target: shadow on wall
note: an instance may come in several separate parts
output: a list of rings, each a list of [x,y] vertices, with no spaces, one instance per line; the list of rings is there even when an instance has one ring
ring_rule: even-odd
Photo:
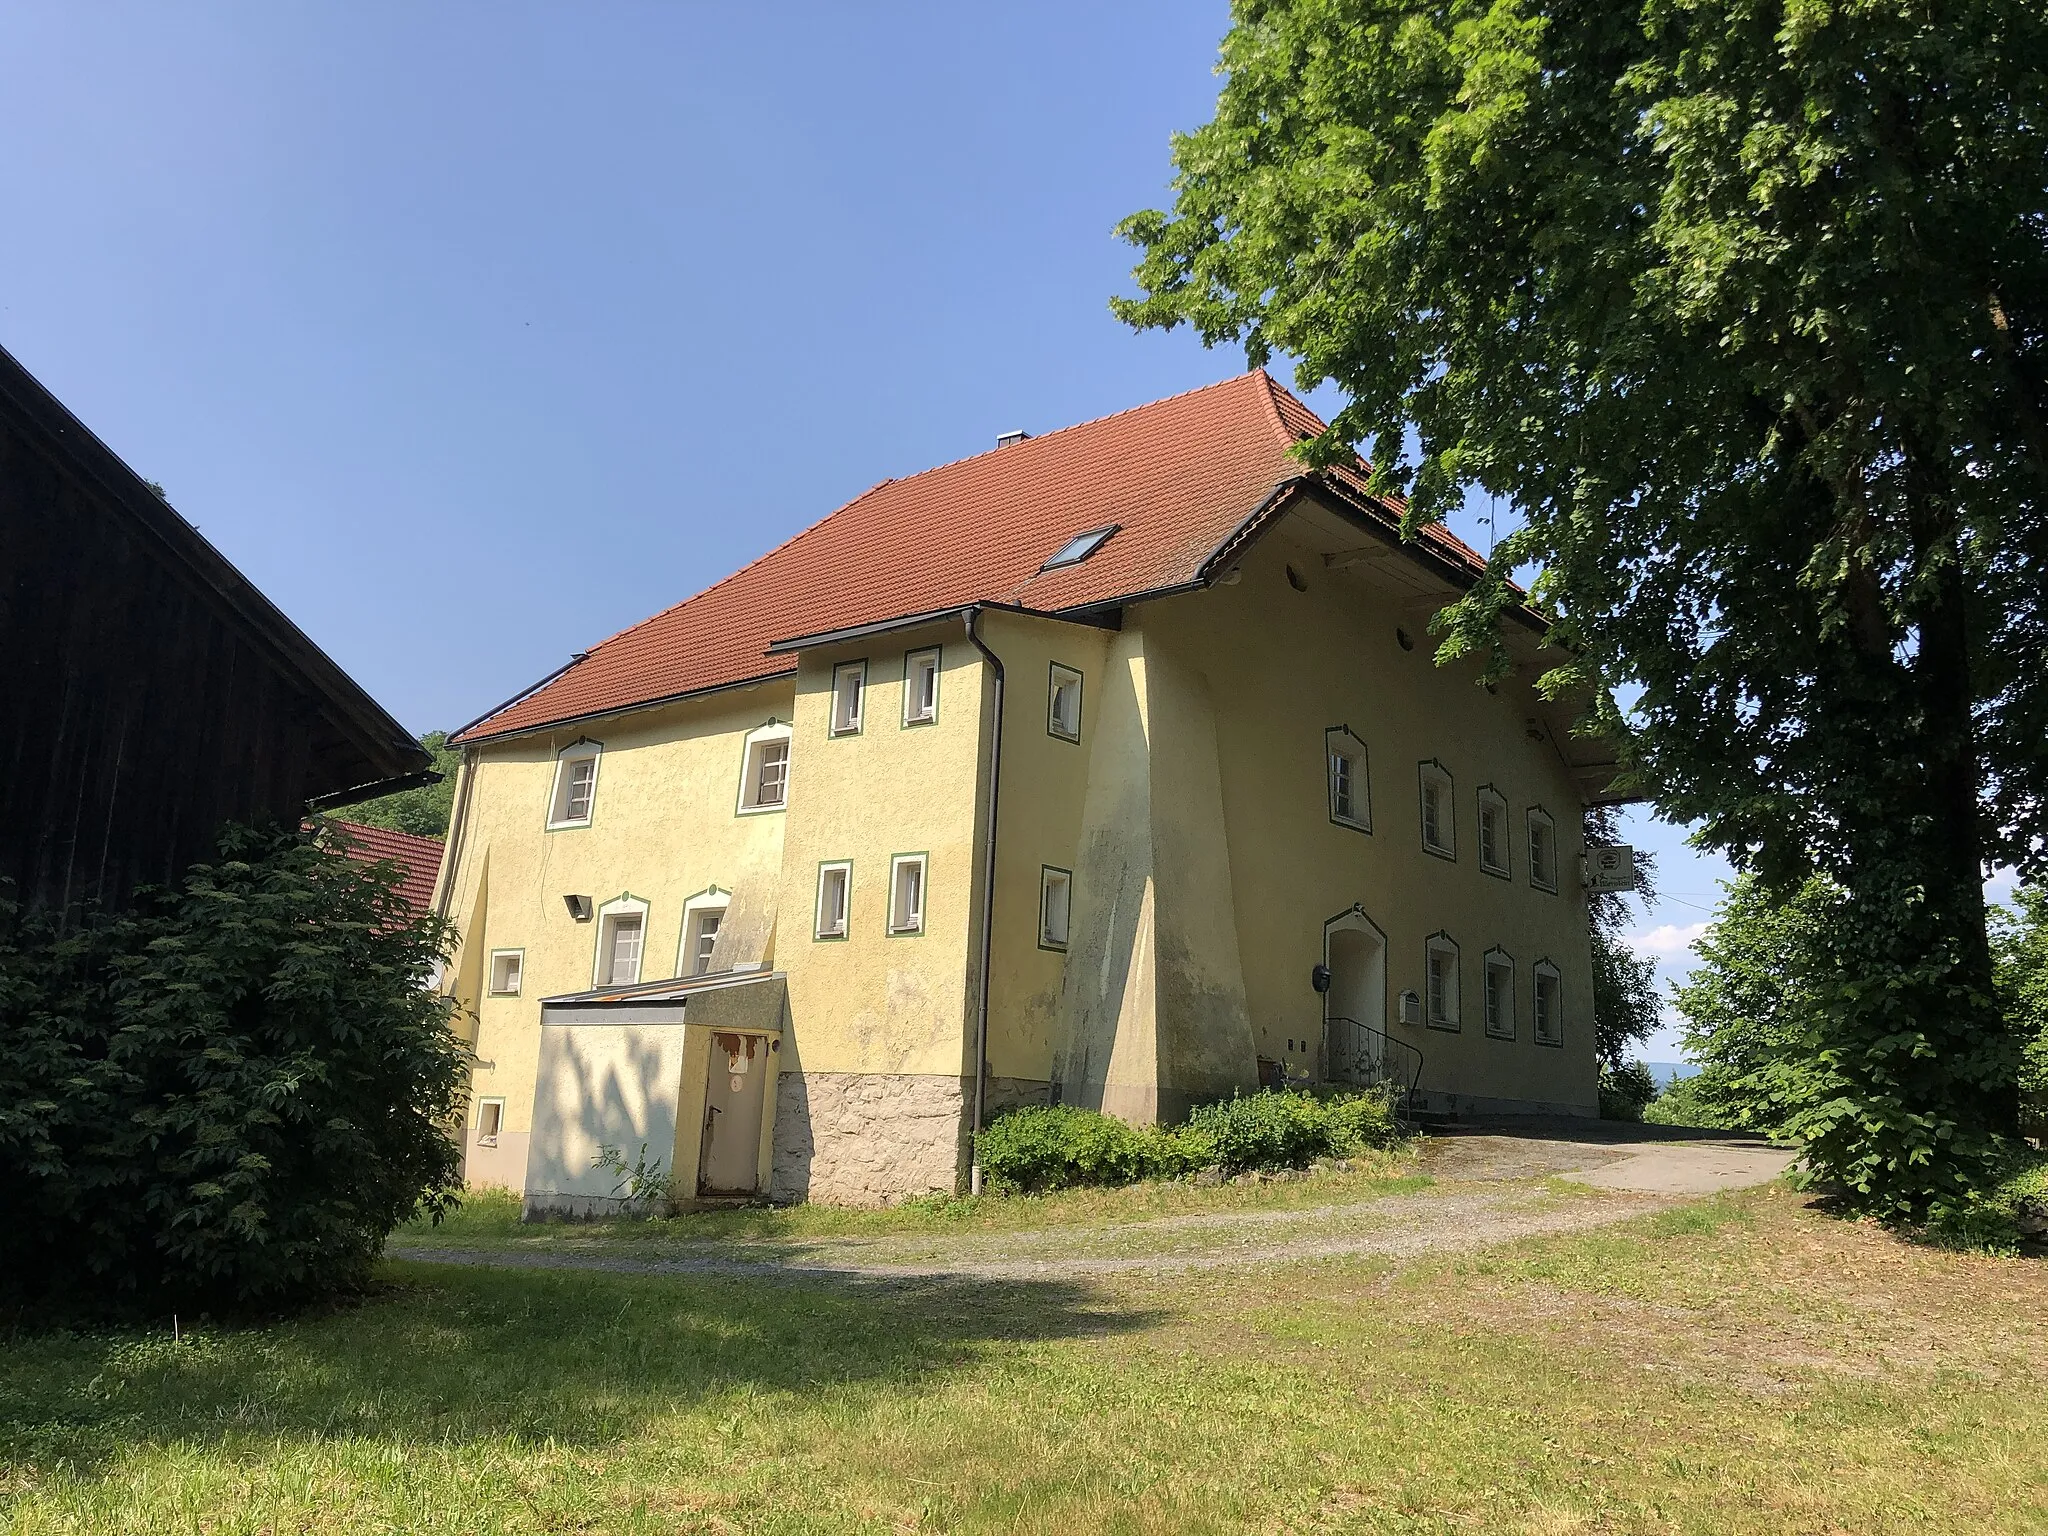
[[[618,1042],[616,1048],[593,1052],[578,1040],[578,1026],[556,1026],[545,1031],[526,1175],[526,1190],[610,1196],[618,1176],[592,1167],[600,1145],[619,1146],[629,1167],[637,1160],[643,1141],[649,1162],[658,1158],[664,1171],[672,1169],[677,1128],[682,1025],[651,1026],[597,1027],[587,1038]],[[674,1031],[670,1041],[659,1031]]]
[[[988,1352],[1026,1340],[1102,1336],[1157,1327],[1166,1314],[1100,1302],[1087,1286],[1055,1281],[986,1281],[777,1283],[595,1273],[555,1274],[400,1264],[387,1269],[402,1285],[357,1307],[273,1327],[199,1333],[174,1346],[168,1335],[17,1336],[0,1346],[0,1387],[15,1465],[32,1485],[64,1463],[85,1478],[143,1446],[179,1445],[203,1455],[223,1444],[357,1439],[372,1445],[439,1447],[507,1440],[526,1446],[608,1447],[642,1435],[650,1421],[739,1390],[809,1399],[878,1381],[939,1380],[976,1369]]]

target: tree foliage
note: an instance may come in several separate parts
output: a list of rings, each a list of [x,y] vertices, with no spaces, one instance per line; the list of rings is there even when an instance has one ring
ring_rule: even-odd
[[[1661,1022],[1661,1008],[1655,987],[1655,961],[1632,951],[1624,937],[1631,918],[1630,894],[1596,891],[1587,897],[1591,942],[1593,1008],[1597,1056],[1606,1077],[1623,1070],[1632,1049],[1651,1037]],[[1589,808],[1583,819],[1587,846],[1614,844],[1620,835],[1615,811],[1605,806]],[[1654,857],[1640,848],[1635,854],[1635,896],[1647,904],[1655,900]],[[1616,1103],[1633,1102],[1647,1075],[1609,1084]],[[1654,1097],[1654,1083],[1636,1107]]]
[[[2014,1062],[1997,1017],[1980,880],[1986,857],[2040,867],[2048,784],[2048,611],[2038,578],[2048,543],[2048,11],[2035,0],[1967,0],[1940,12],[1873,0],[1237,0],[1215,120],[1174,142],[1175,206],[1128,219],[1141,294],[1116,306],[1133,324],[1194,326],[1207,342],[1241,341],[1254,362],[1291,353],[1304,386],[1333,380],[1349,399],[1308,458],[1367,450],[1379,489],[1406,494],[1410,528],[1447,513],[1473,485],[1512,500],[1525,521],[1497,545],[1485,579],[1439,621],[1440,653],[1507,665],[1496,644],[1514,570],[1531,564],[1563,658],[1542,686],[1597,700],[1589,727],[1625,736],[1633,774],[1662,809],[1787,895],[1820,874],[1840,896],[1825,934],[1828,1013],[1795,1047],[1841,1090],[1805,1114],[1814,1159],[1881,1212],[1910,1215],[1983,1177],[2015,1123]],[[1629,684],[1641,689],[1626,730],[1605,700]]]
[[[389,1229],[418,1211],[438,1212],[454,1199],[460,1160],[448,1128],[459,1120],[467,1058],[448,1024],[448,1003],[422,984],[453,938],[442,919],[416,916],[398,893],[395,868],[360,865],[324,850],[303,831],[227,829],[215,864],[195,866],[177,889],[144,892],[135,910],[68,927],[0,902],[0,1231],[8,1234],[0,1297],[75,1311],[130,1312],[209,1306],[275,1307],[362,1285]]]
[[[336,818],[360,824],[425,836],[445,837],[450,823],[456,777],[461,759],[461,749],[448,747],[445,731],[431,731],[418,738],[433,757],[432,769],[442,775],[440,781],[340,809]]]
[[[2048,888],[2024,885],[2015,892],[2013,910],[1996,912],[1993,934],[1997,986],[2002,1005],[2022,1053],[2020,1080],[2023,1126],[2035,1138],[2048,1138]]]

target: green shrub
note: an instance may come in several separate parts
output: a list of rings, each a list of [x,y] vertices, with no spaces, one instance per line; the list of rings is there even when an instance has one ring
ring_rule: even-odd
[[[2024,1242],[2048,1242],[2048,1153],[2027,1150],[2012,1154],[1994,1184],[1962,1201],[1949,1201],[1935,1208],[1926,1226],[1925,1236],[1941,1246],[2006,1254],[2016,1253]]]
[[[1642,1119],[1648,1123],[1698,1129],[1743,1129],[1719,1098],[1702,1091],[1707,1081],[1706,1073],[1694,1073],[1674,1081],[1643,1108]]]
[[[1319,1095],[1289,1090],[1264,1092],[1201,1106],[1183,1126],[1134,1128],[1111,1116],[1073,1106],[1037,1106],[1014,1111],[992,1122],[977,1141],[977,1155],[988,1187],[1001,1192],[1038,1192],[1084,1185],[1119,1185],[1145,1178],[1174,1178],[1215,1166],[1231,1172],[1304,1166],[1318,1156],[1349,1156],[1370,1147],[1392,1144],[1399,1134],[1390,1097],[1380,1092]]]
[[[1600,1117],[1605,1120],[1636,1122],[1643,1120],[1645,1110],[1658,1096],[1658,1088],[1647,1067],[1639,1061],[1627,1061],[1618,1066],[1601,1065],[1598,1089]]]
[[[7,1236],[0,1299],[56,1311],[151,1313],[208,1306],[273,1308],[364,1285],[388,1231],[418,1211],[436,1215],[454,1201],[460,1156],[448,1129],[459,1121],[468,1058],[448,1025],[448,1003],[422,984],[451,937],[444,921],[416,916],[398,893],[395,869],[351,863],[295,830],[228,829],[216,865],[194,867],[177,889],[143,894],[133,912],[73,925],[68,931],[0,900],[0,1229]]]

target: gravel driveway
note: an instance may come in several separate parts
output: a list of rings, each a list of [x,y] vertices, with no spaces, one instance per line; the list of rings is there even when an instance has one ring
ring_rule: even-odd
[[[1342,1256],[1408,1257],[1430,1252],[1475,1249],[1522,1238],[1597,1228],[1710,1193],[1770,1182],[1790,1164],[1793,1153],[1740,1137],[1672,1140],[1645,1127],[1632,1135],[1617,1128],[1483,1127],[1425,1142],[1421,1166],[1439,1182],[1426,1191],[1346,1204],[1175,1216],[1104,1227],[1060,1227],[987,1234],[913,1234],[863,1238],[595,1244],[494,1251],[395,1245],[389,1256],[414,1261],[509,1268],[880,1281],[959,1277],[1026,1279],[1250,1267]]]

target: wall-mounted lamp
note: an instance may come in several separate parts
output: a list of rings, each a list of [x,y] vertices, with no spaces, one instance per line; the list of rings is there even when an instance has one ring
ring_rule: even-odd
[[[586,895],[570,894],[564,896],[565,905],[573,920],[580,923],[589,921],[593,913],[592,899]]]
[[[1319,963],[1313,967],[1311,974],[1311,983],[1315,993],[1324,994],[1329,992],[1332,982],[1332,973],[1327,965]]]

